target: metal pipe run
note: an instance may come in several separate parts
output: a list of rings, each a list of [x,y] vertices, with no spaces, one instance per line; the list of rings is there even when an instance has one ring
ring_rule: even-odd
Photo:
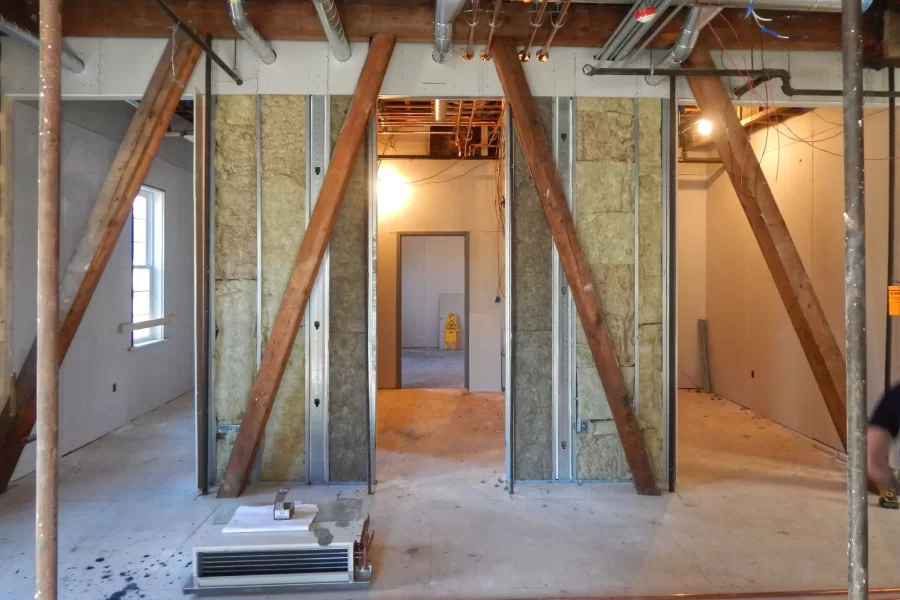
[[[245,13],[243,0],[228,0],[229,10],[234,28],[238,33],[249,45],[265,64],[272,64],[276,59],[276,54],[269,43],[258,32],[249,20]]]
[[[538,30],[543,24],[549,2],[549,0],[542,0],[535,19],[531,23],[531,33],[529,38],[523,49],[518,54],[519,60],[523,62],[530,60],[530,49],[534,42]]]
[[[863,120],[863,84],[862,11],[858,0],[842,0],[843,121],[845,210],[845,334],[847,389],[846,398],[847,416],[848,520],[848,600],[866,600],[868,596],[868,492],[867,469],[867,376],[865,210]]]
[[[492,15],[488,22],[489,28],[489,33],[486,44],[480,55],[483,61],[487,61],[491,59],[491,51],[496,31],[502,23],[502,0],[495,0]]]
[[[57,600],[58,563],[59,403],[58,392],[59,275],[60,159],[61,107],[62,17],[61,0],[40,0],[39,119],[38,209],[37,244],[36,428],[37,439],[36,466],[36,520],[35,573],[36,600]]]
[[[313,0],[316,11],[335,58],[340,62],[346,62],[351,56],[351,50],[336,6],[334,0]]]
[[[700,32],[704,26],[723,9],[716,7],[703,7],[693,6],[685,16],[683,25],[672,49],[655,65],[654,69],[664,70],[680,66],[691,54],[697,42]],[[650,85],[659,85],[665,76],[653,75],[647,75],[644,80]]]
[[[756,591],[728,592],[702,593],[678,593],[658,595],[580,596],[578,600],[739,600],[816,597],[847,596],[848,592],[847,588],[833,588],[829,589],[807,589]],[[895,594],[900,593],[900,587],[884,587],[868,590],[871,595]],[[547,598],[532,598],[529,600],[551,600]],[[515,598],[511,600],[526,600],[523,598]]]
[[[476,29],[479,19],[479,0],[472,0],[471,19],[467,21],[469,28],[469,34],[466,48],[460,56],[465,60],[471,60],[474,55],[474,45]]]
[[[226,64],[198,34],[186,24],[171,9],[163,0],[153,0],[164,14],[172,21],[174,26],[182,31],[193,41],[221,68],[238,85],[242,85],[243,81],[239,74]]]
[[[7,19],[0,15],[0,31],[10,37],[17,39],[38,50],[40,49],[40,39],[33,34],[12,21]],[[85,65],[79,56],[64,46],[62,46],[62,52],[61,63],[64,69],[77,74],[83,72]]]
[[[763,78],[767,81],[779,78],[782,82],[781,90],[787,96],[815,96],[838,97],[843,95],[843,91],[826,89],[808,88],[795,88],[790,84],[791,76],[788,70],[782,69],[751,69],[747,70],[733,69],[673,69],[635,68],[597,67],[588,64],[584,66],[582,70],[585,75],[592,76],[612,75],[617,76],[638,76],[659,75],[669,77],[709,76]],[[900,97],[900,92],[896,91],[864,90],[860,93],[865,97],[885,98]]]
[[[540,51],[536,54],[536,58],[541,62],[546,62],[549,58],[549,49],[553,42],[556,34],[565,23],[568,10],[572,0],[564,0],[563,5],[555,20],[551,14],[550,20],[552,28],[545,41],[543,46]]]

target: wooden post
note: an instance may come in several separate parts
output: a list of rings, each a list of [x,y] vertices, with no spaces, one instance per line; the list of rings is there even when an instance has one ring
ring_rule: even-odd
[[[626,386],[589,268],[586,262],[556,168],[550,146],[541,126],[537,108],[511,38],[499,37],[495,43],[493,58],[506,98],[512,110],[512,118],[531,174],[536,186],[585,334],[613,416],[637,492],[643,495],[660,495],[634,410],[628,403]]]
[[[59,317],[62,321],[56,352],[56,364],[61,364],[69,348],[130,213],[133,201],[145,178],[200,54],[200,49],[179,31],[166,47],[122,143],[92,210],[87,227],[59,289]],[[34,343],[17,376],[14,399],[17,404],[14,418],[0,435],[0,492],[6,489],[36,418],[35,396],[37,349]]]
[[[39,111],[37,265],[36,410],[37,432],[35,564],[35,600],[57,600],[58,543],[58,494],[59,472],[58,432],[59,412],[57,347],[58,335],[59,287],[58,281],[60,229],[60,177],[62,22],[61,0],[40,0],[40,48],[39,71],[40,92]]]
[[[721,78],[692,76],[686,79],[705,118],[713,123],[712,138],[764,257],[811,368],[843,447],[847,446],[846,411],[846,367],[842,353],[830,328],[801,259],[751,145],[746,131],[740,121]],[[694,68],[716,68],[708,50],[695,49],[687,65]]]
[[[395,36],[378,34],[373,39],[342,130],[339,135],[319,196],[312,213],[288,283],[277,313],[250,395],[218,492],[218,497],[237,497],[245,488],[285,368],[306,307],[317,272],[325,251],[349,182],[357,154],[365,137],[366,126],[375,108],[380,90],[396,41]]]

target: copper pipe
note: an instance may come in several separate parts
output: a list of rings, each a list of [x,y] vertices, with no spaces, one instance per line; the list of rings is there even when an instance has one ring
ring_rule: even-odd
[[[501,25],[501,10],[502,0],[495,0],[492,16],[488,23],[490,29],[488,38],[484,49],[480,55],[483,61],[491,60],[491,51],[494,38],[496,31]]]
[[[564,0],[564,3],[556,20],[551,17],[550,19],[552,28],[547,37],[541,50],[536,55],[537,60],[541,62],[546,62],[549,57],[549,49],[558,31],[565,23],[565,19],[572,0]]]
[[[456,123],[456,134],[455,134],[457,149],[461,156],[463,149],[461,143],[461,119],[463,107],[465,100],[460,100],[458,104],[458,109]]]
[[[520,61],[527,62],[530,58],[530,48],[533,44],[538,30],[543,24],[544,17],[550,0],[542,0],[542,2],[536,18],[532,23],[532,29],[530,37],[524,48],[518,54]]]
[[[41,600],[56,600],[58,575],[58,505],[59,459],[58,429],[59,417],[58,381],[59,285],[60,148],[61,112],[62,24],[61,0],[39,0],[39,28],[40,46],[39,69],[40,94],[39,107],[38,215],[37,242],[36,431],[37,436],[36,495],[35,598]]]
[[[478,101],[474,99],[472,109],[467,126],[466,136],[465,137],[463,147],[463,155],[468,155],[468,150],[469,148],[468,143],[472,136],[472,129],[475,115],[478,109]]]
[[[478,23],[479,17],[478,13],[479,9],[479,0],[472,0],[472,21],[468,22],[469,28],[469,34],[467,46],[465,50],[461,55],[464,60],[470,60],[473,58],[474,48],[474,42],[476,27]]]
[[[828,588],[824,589],[805,589],[737,592],[689,593],[678,593],[663,595],[584,596],[572,597],[567,600],[737,600],[816,597],[847,596],[848,592],[847,588]],[[882,588],[870,588],[867,592],[871,595],[900,594],[900,587],[884,587]],[[531,598],[527,600],[559,600],[553,596],[543,598]],[[506,600],[526,600],[520,597]],[[493,600],[485,597],[478,600]]]

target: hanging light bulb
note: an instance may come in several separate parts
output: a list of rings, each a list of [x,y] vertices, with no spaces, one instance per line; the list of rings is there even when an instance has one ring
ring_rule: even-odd
[[[712,124],[709,120],[705,119],[699,119],[696,123],[698,133],[704,136],[707,136],[711,134],[713,128]]]

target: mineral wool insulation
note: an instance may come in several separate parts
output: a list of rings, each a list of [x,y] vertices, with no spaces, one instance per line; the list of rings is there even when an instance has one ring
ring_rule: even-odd
[[[662,186],[661,101],[649,99],[578,98],[576,108],[575,223],[600,299],[630,396],[636,399],[636,410],[647,450],[657,478],[663,478],[662,373]],[[577,475],[579,479],[620,479],[630,477],[621,443],[580,322],[576,338],[577,420],[589,422],[589,431],[577,434]]]
[[[256,96],[221,96],[217,99],[215,127],[215,339],[213,371],[213,402],[217,424],[238,425],[245,411],[256,370],[258,334],[264,348],[305,229],[305,187],[306,183],[305,96],[261,96],[261,230],[257,227],[256,134]],[[301,325],[271,413],[262,446],[259,479],[263,481],[305,481],[305,336]],[[235,433],[231,431],[216,443],[217,478],[221,478],[230,453]],[[261,285],[261,332],[257,332],[257,280]],[[257,264],[257,241],[261,247],[261,269]]]

